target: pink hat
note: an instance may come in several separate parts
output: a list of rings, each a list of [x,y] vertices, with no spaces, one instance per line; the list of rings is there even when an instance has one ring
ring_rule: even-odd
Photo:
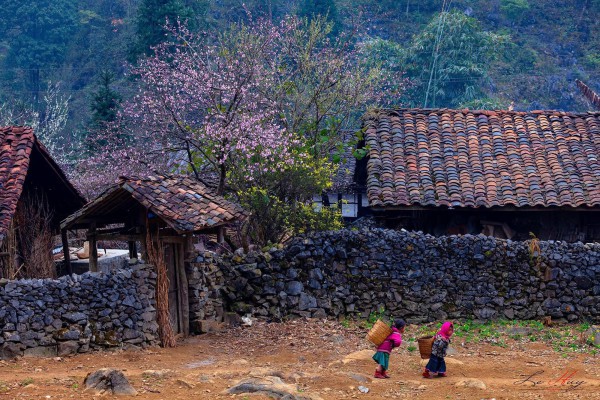
[[[453,328],[453,323],[449,321],[447,321],[443,323],[438,333],[440,335],[446,339],[449,339],[452,333],[450,333],[450,329]]]

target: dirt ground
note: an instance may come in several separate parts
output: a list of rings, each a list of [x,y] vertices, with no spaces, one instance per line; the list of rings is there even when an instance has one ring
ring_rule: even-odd
[[[373,349],[364,339],[365,329],[343,327],[340,322],[315,320],[296,320],[285,323],[254,323],[252,327],[234,328],[224,332],[201,335],[182,340],[175,349],[154,348],[145,350],[98,352],[63,358],[27,358],[0,362],[0,399],[88,399],[97,397],[84,390],[83,381],[87,374],[101,368],[108,367],[121,370],[138,392],[137,399],[243,399],[254,400],[269,399],[267,395],[252,393],[228,394],[226,390],[249,376],[277,376],[296,390],[295,398],[318,399],[383,399],[400,398],[433,399],[600,399],[600,357],[592,351],[561,352],[552,347],[551,342],[532,342],[507,339],[506,345],[498,346],[487,343],[470,343],[459,337],[454,338],[451,355],[447,357],[448,377],[429,379],[421,378],[422,362],[413,342],[408,341],[421,333],[412,325],[407,328],[404,345],[392,354],[390,362],[390,379],[373,379],[375,364],[370,358]],[[163,371],[153,375],[143,374],[148,370]],[[482,383],[486,388],[468,387]]]

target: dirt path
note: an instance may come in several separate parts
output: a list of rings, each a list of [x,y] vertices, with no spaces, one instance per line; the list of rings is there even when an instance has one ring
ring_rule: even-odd
[[[174,349],[153,349],[141,351],[120,351],[84,354],[62,359],[38,359],[28,358],[0,363],[0,399],[90,399],[93,395],[83,391],[83,380],[88,373],[104,367],[121,369],[139,393],[138,398],[151,399],[268,399],[266,395],[246,394],[229,395],[224,391],[248,376],[278,376],[287,384],[297,385],[297,396],[316,399],[376,399],[399,398],[434,399],[600,399],[600,357],[589,353],[559,353],[545,343],[508,342],[506,348],[487,344],[462,344],[459,337],[454,343],[455,354],[447,358],[449,377],[426,380],[420,377],[422,362],[417,351],[409,351],[408,342],[391,356],[390,380],[371,379],[375,364],[369,359],[373,352],[363,338],[364,331],[344,329],[339,323],[327,321],[296,321],[285,324],[257,324],[249,328],[240,328],[217,334],[208,334],[187,339]],[[163,376],[147,376],[142,373],[148,370],[170,370]],[[417,336],[416,328],[409,327],[404,338]],[[481,382],[485,385],[485,389],[467,386]],[[368,393],[361,393],[359,385],[369,389]]]

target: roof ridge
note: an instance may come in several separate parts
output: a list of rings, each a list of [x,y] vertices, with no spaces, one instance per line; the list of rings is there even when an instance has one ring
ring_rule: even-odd
[[[594,92],[594,91],[581,81],[578,79],[575,80],[576,84],[582,93],[585,98],[594,106],[599,110],[600,110],[600,96]]]
[[[381,115],[398,114],[402,112],[417,113],[440,113],[447,112],[452,113],[494,115],[502,114],[503,115],[509,114],[514,115],[544,115],[553,114],[561,116],[577,116],[600,115],[600,110],[578,112],[572,111],[550,110],[535,110],[523,111],[499,109],[490,110],[478,109],[472,109],[464,108],[460,109],[444,108],[421,108],[399,107],[395,107],[391,108],[377,108],[367,111],[363,117],[365,119],[377,118]]]

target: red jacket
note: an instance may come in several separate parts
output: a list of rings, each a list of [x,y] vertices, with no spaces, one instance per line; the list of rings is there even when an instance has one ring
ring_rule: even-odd
[[[385,340],[382,344],[377,347],[377,351],[387,353],[391,353],[393,348],[401,346],[402,340],[402,336],[398,329],[392,326],[392,332]]]

